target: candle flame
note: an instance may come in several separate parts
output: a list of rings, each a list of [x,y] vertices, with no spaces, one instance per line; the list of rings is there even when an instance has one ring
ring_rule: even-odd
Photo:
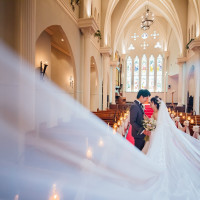
[[[98,144],[101,148],[102,147],[104,146],[104,143],[101,137]]]
[[[92,152],[91,148],[88,148],[86,153],[86,157],[89,159],[93,158],[92,157]]]

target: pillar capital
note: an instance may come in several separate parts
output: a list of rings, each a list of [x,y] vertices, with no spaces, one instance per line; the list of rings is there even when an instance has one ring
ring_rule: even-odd
[[[98,26],[95,20],[93,19],[95,18],[80,18],[78,21],[78,25],[81,30],[83,33],[84,34],[92,35],[93,34],[96,32],[97,32],[98,28]]]
[[[179,65],[183,65],[186,61],[187,63],[188,58],[187,60],[187,57],[181,57],[177,58],[177,64]]]
[[[169,56],[169,51],[164,51],[163,56],[166,60]]]
[[[119,64],[119,62],[117,61],[110,61],[110,66],[116,68]]]
[[[123,60],[126,60],[127,56],[127,54],[122,54],[121,57]]]
[[[112,49],[109,47],[101,47],[100,49],[100,53],[104,56],[109,56],[110,57],[112,53]]]
[[[196,39],[192,41],[189,45],[189,49],[195,52],[200,52],[200,39]]]

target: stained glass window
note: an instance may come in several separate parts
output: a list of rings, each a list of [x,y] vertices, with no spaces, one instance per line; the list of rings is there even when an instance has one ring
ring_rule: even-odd
[[[147,63],[147,58],[145,53],[140,61],[138,56],[136,56],[133,61],[130,56],[128,57],[127,62],[127,76],[126,89],[127,93],[132,91],[137,92],[141,89],[147,89],[151,92],[161,92],[163,91],[162,86],[163,88],[163,58],[160,54],[156,59],[152,54],[149,58],[148,62]],[[133,81],[133,86],[132,84]]]
[[[158,92],[162,92],[162,77],[163,71],[162,73],[163,63],[163,59],[161,55],[160,54],[157,58],[157,78],[156,91]]]
[[[147,58],[145,54],[144,54],[142,58],[142,62],[141,75],[141,89],[146,89],[146,85],[147,86],[146,84],[147,80],[146,82],[147,75],[146,77],[147,73]]]
[[[139,89],[139,59],[137,55],[134,60],[134,92],[137,92]]]
[[[130,56],[129,56],[127,60],[127,75],[126,90],[127,92],[131,92],[131,84],[132,70],[132,60]]]
[[[150,92],[154,92],[154,72],[155,60],[153,55],[151,55],[149,59],[149,90]]]

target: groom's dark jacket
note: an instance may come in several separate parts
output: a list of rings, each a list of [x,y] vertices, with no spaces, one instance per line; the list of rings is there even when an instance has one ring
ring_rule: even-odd
[[[136,140],[136,138],[139,139],[144,139],[145,135],[144,134],[140,134],[144,129],[142,123],[144,112],[141,106],[138,101],[135,100],[132,105],[130,109],[130,122],[132,126],[132,135]]]

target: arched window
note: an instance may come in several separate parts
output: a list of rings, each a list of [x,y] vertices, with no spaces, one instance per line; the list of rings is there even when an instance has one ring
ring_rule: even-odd
[[[127,77],[126,86],[126,90],[127,92],[131,92],[131,82],[132,78],[131,80],[132,74],[132,60],[130,56],[129,56],[127,60]]]
[[[147,58],[145,54],[144,54],[142,58],[142,62],[141,73],[141,89],[146,89],[147,87]]]
[[[191,33],[191,39],[193,39],[194,38],[193,33],[193,26],[192,24]]]
[[[95,7],[94,14],[94,18],[96,22],[97,20],[97,11]]]
[[[162,73],[163,65],[163,59],[161,55],[160,54],[157,58],[157,79],[156,88],[156,92],[162,92],[162,79],[163,71]]]
[[[154,74],[155,64],[155,60],[153,55],[151,55],[149,59],[149,90],[150,92],[154,92]]]
[[[188,42],[189,42],[191,38],[190,35],[190,28],[189,31],[189,38]]]
[[[134,92],[137,92],[139,89],[139,59],[137,55],[134,60]]]
[[[147,60],[147,55],[143,54],[141,61],[137,55],[133,60],[130,56],[127,58],[126,85],[126,91],[129,92],[137,92],[141,89],[147,89],[151,92],[163,92],[163,57],[159,54],[156,59],[152,54]]]
[[[100,25],[99,13],[98,12],[97,20],[97,24]]]
[[[194,38],[196,38],[196,22],[194,25]]]

